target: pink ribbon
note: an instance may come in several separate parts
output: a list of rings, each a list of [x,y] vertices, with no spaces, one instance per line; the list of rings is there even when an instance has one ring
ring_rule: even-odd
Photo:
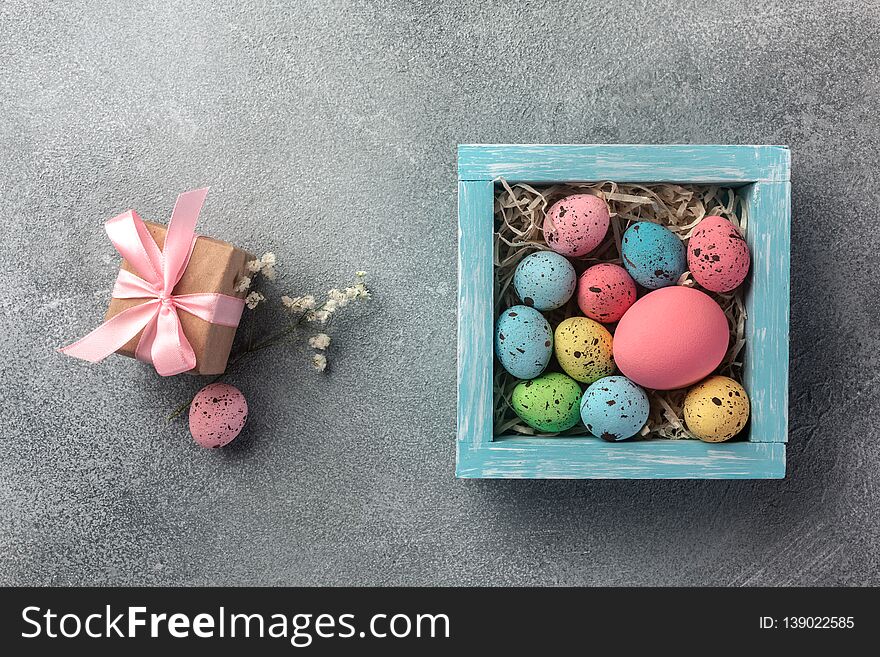
[[[164,247],[161,251],[137,213],[130,210],[107,221],[104,226],[113,245],[139,275],[120,270],[112,294],[116,298],[143,298],[149,300],[115,316],[78,341],[59,350],[67,355],[93,362],[99,362],[122,347],[143,329],[135,354],[138,359],[153,364],[160,376],[170,376],[193,369],[196,365],[195,354],[181,327],[178,311],[182,310],[211,323],[232,327],[238,326],[244,305],[243,299],[217,293],[174,295],[173,290],[185,271],[195,243],[195,226],[208,189],[204,188],[179,194],[167,229]]]

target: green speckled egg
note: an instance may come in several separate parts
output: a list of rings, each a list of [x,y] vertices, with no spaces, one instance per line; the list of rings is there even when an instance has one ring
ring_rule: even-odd
[[[549,373],[531,380],[519,383],[514,389],[511,399],[512,407],[520,418],[528,425],[541,431],[556,433],[572,428],[580,420],[580,402],[582,391],[578,383],[570,377],[561,373]]]

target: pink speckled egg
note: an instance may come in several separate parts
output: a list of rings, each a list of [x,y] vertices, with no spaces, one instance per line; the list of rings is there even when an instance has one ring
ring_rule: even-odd
[[[579,194],[566,197],[554,203],[546,214],[543,225],[545,240],[552,250],[569,257],[580,257],[588,254],[601,244],[608,230],[610,219],[607,204],[603,199],[589,194]]]
[[[683,286],[670,286],[649,293],[634,303],[619,321],[613,338],[613,355],[618,368],[625,376],[641,386],[654,389],[667,390],[687,387],[708,376],[721,362],[727,350],[729,339],[728,323],[720,306],[704,292]]]
[[[695,281],[705,289],[720,293],[732,291],[744,281],[750,266],[750,256],[747,244],[738,229],[729,221],[719,216],[709,216],[701,220],[689,239],[687,257],[689,270]]]
[[[238,436],[246,422],[248,411],[247,403],[242,393],[236,388],[227,384],[215,383],[207,386],[198,392],[190,406],[189,421],[191,434],[199,445],[206,448],[216,448],[225,446]]]
[[[577,298],[580,309],[589,318],[604,323],[612,323],[618,321],[636,300],[637,294],[635,282],[624,268],[614,264],[597,264],[584,271],[578,282]]]

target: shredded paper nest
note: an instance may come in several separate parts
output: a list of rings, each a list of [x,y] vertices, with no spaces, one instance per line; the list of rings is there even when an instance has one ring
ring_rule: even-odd
[[[686,243],[697,223],[705,216],[718,215],[730,220],[744,235],[747,229],[746,206],[733,189],[713,186],[663,184],[571,183],[544,187],[521,184],[511,185],[499,179],[494,203],[495,223],[494,246],[495,318],[508,307],[519,304],[512,283],[515,268],[522,258],[535,251],[548,249],[542,230],[545,213],[553,203],[569,195],[588,193],[604,198],[609,207],[611,228],[605,241],[587,257],[570,259],[578,273],[597,263],[621,263],[621,237],[631,222],[648,221],[664,225]],[[647,390],[652,407],[649,418],[641,433],[642,437],[675,439],[694,438],[685,428],[682,409],[686,390],[666,391]],[[583,423],[561,434],[542,433],[524,424],[511,408],[510,397],[518,380],[506,372],[496,360],[494,375],[494,431],[496,436],[512,432],[537,436],[590,435]],[[739,357],[743,346],[746,314],[741,286],[731,294],[720,294],[703,290],[719,303],[727,319],[731,336],[729,350],[717,371],[742,383],[742,361]],[[545,314],[553,329],[565,318],[582,315],[574,295],[566,306]],[[679,281],[678,285],[695,286],[687,271]],[[616,325],[605,325],[613,334]],[[554,358],[549,369],[558,368]]]

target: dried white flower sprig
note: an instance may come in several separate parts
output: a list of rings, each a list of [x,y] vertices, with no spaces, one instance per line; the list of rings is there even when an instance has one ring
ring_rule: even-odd
[[[261,293],[256,291],[251,291],[245,299],[245,303],[247,307],[252,310],[256,308],[259,304],[261,302],[265,300],[265,296]]]
[[[312,294],[293,297],[285,295],[280,298],[280,303],[293,317],[283,328],[255,341],[251,332],[242,350],[229,360],[226,371],[212,379],[211,384],[225,378],[233,366],[249,355],[273,346],[293,343],[292,337],[303,324],[310,323],[326,327],[340,310],[355,302],[369,300],[372,296],[366,284],[366,271],[357,271],[353,284],[341,290],[336,288],[329,289],[321,301]],[[268,251],[260,257],[247,263],[246,268],[250,275],[241,276],[234,289],[240,292],[249,290],[259,275],[271,280],[276,278],[276,255]],[[323,373],[328,366],[328,354],[332,339],[326,332],[322,331],[309,336],[307,343],[313,351],[310,357],[312,368]],[[260,291],[251,290],[245,298],[245,306],[253,312],[267,299]],[[192,402],[192,398],[172,412],[169,420],[185,412]],[[255,323],[251,317],[251,331]]]
[[[326,369],[327,363],[327,359],[325,355],[320,353],[315,353],[312,358],[313,366],[317,371],[322,372]]]
[[[312,359],[313,367],[318,371],[322,372],[326,369],[327,363],[327,358],[325,353],[319,353],[326,350],[330,347],[331,339],[326,333],[320,333],[308,339],[309,345],[320,352],[313,354]]]
[[[294,297],[286,296],[281,296],[281,303],[290,313],[299,314],[297,324],[303,321],[326,325],[330,322],[334,314],[351,303],[370,299],[371,295],[366,286],[366,273],[362,271],[357,271],[354,284],[342,290],[333,288],[328,291],[323,302],[319,305],[317,299],[312,295]],[[314,369],[320,372],[325,371],[328,363],[327,352],[331,343],[331,337],[322,331],[308,339],[308,345],[320,353],[313,353],[311,361]]]
[[[272,252],[265,252],[261,258],[250,261],[246,264],[246,268],[253,276],[242,276],[233,290],[239,292],[243,292],[249,290],[254,281],[256,275],[261,274],[269,280],[275,280],[276,276],[275,266],[276,264],[276,255]],[[258,292],[251,292],[246,299],[247,307],[254,310],[258,304],[266,298]]]
[[[260,259],[254,260],[247,263],[247,269],[254,274],[259,273],[269,280],[275,280],[276,276],[276,272],[274,268],[276,264],[276,255],[272,252],[266,252]]]
[[[324,350],[328,348],[331,342],[331,337],[324,333],[319,333],[309,339],[309,345],[314,348],[320,350]]]
[[[296,312],[315,309],[316,301],[315,297],[311,295],[306,296],[292,298],[288,296],[282,296],[281,299],[282,304],[289,310]]]

